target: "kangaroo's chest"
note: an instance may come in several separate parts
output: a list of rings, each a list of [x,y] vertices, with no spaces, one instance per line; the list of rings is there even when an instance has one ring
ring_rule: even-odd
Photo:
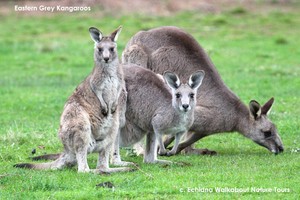
[[[168,123],[163,123],[163,121],[162,121],[160,126],[161,128],[161,132],[164,134],[171,134],[173,135],[180,132],[187,132],[192,125],[193,121],[193,117],[186,115],[185,115],[178,117],[174,118]]]
[[[103,99],[106,103],[109,103],[111,101],[115,101],[118,99],[120,92],[120,84],[118,79],[116,78],[118,77],[110,77],[105,79],[100,83],[99,90],[98,90]]]
[[[187,132],[188,130],[189,129],[185,126],[181,125],[181,126],[179,125],[177,126],[165,128],[163,131],[163,134],[169,134],[173,135],[180,132]]]

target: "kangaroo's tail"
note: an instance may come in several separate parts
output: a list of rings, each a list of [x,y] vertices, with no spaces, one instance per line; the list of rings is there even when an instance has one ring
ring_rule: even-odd
[[[19,168],[35,169],[40,169],[38,170],[47,169],[57,169],[57,167],[55,167],[56,161],[52,161],[54,162],[44,163],[35,163],[37,164],[29,163],[23,163],[15,164],[14,167]]]
[[[62,153],[57,153],[59,154],[48,154],[32,157],[30,158],[35,161],[42,160],[55,160],[59,158],[61,154]]]
[[[66,166],[71,166],[75,164],[74,160],[71,160],[68,155],[64,154],[62,154],[59,158],[54,161],[46,163],[23,163],[15,164],[14,167],[20,168],[35,169],[39,170],[54,169],[60,169]]]

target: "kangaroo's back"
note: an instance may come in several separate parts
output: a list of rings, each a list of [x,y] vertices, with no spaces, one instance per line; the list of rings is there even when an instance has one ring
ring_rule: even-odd
[[[224,83],[211,60],[200,45],[191,35],[176,27],[162,27],[146,31],[142,31],[133,36],[123,52],[122,59],[122,63],[135,63],[161,74],[167,70],[174,72],[181,78],[185,79],[193,72],[199,70],[204,70],[206,74],[201,87],[201,92],[198,92],[197,99],[198,99],[194,123],[190,130],[196,133],[180,146],[181,150],[201,138],[214,133],[237,131],[273,152],[281,152],[283,149],[281,141],[276,129],[270,131],[275,139],[271,142],[266,142],[261,130],[274,126],[268,119],[260,121],[256,117],[257,113],[251,113],[249,109]],[[263,106],[264,110],[268,110],[272,104],[274,99],[272,98]],[[250,108],[254,105],[256,101],[250,101]],[[266,117],[267,112],[263,113]],[[258,108],[261,106],[253,106]]]
[[[153,63],[150,64],[149,68],[152,67],[151,70],[157,73],[162,73],[167,70],[173,71],[177,73],[182,76],[186,74],[185,80],[192,73],[200,69],[207,71],[216,78],[219,79],[219,75],[213,64],[203,49],[191,35],[176,27],[166,26],[168,27],[164,27],[148,30],[150,31],[141,31],[136,34],[128,43],[126,47],[127,48],[135,44],[141,45],[148,53],[152,55],[151,57],[157,57],[159,53],[168,54],[167,58],[160,60],[162,64],[158,66]],[[150,58],[152,62],[156,59]]]
[[[201,86],[201,92],[198,92],[197,97],[202,99],[198,104],[205,106],[214,106],[215,102],[222,99],[226,96],[227,99],[231,101],[239,100],[234,93],[232,93],[224,83],[214,65],[204,50],[192,36],[179,28],[170,26],[166,26],[146,31],[141,31],[134,35],[128,43],[123,53],[123,63],[135,63],[140,64],[139,62],[142,58],[137,55],[133,55],[135,52],[134,46],[140,46],[148,57],[147,63],[142,64],[142,67],[145,67],[157,73],[162,74],[164,71],[169,70],[177,73],[180,79],[187,79],[189,75],[198,70],[204,70],[206,75]],[[134,58],[133,60],[127,60],[127,57]],[[140,49],[138,49],[138,53],[141,53]],[[223,98],[217,98],[215,97],[222,97]]]
[[[170,109],[172,103],[171,102],[172,97],[170,92],[165,85],[161,79],[153,72],[149,70],[140,67],[136,65],[123,65],[124,73],[124,79],[126,84],[127,96],[127,103],[126,118],[130,117],[130,121],[137,125],[142,129],[147,131],[152,129],[151,122],[150,120],[158,108],[163,107],[162,105],[166,105],[165,109]],[[141,110],[143,112],[138,112],[137,110]]]

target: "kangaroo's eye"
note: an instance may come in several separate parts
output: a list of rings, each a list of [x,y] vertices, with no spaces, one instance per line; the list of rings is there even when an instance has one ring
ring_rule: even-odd
[[[176,98],[178,98],[176,99],[181,98],[181,94],[180,93],[176,93]]]
[[[112,53],[114,50],[113,46],[112,48],[109,49]]]
[[[192,98],[193,100],[194,96],[194,93],[190,93],[192,94],[189,94],[190,98]]]
[[[103,48],[98,48],[98,51],[101,52],[103,51]]]
[[[264,132],[264,137],[267,138],[271,137],[272,136],[272,132],[270,131],[264,131],[263,134]]]

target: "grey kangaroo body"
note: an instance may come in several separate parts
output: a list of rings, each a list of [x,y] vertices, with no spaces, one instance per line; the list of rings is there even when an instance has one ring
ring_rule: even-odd
[[[187,83],[183,83],[178,79],[177,75],[171,72],[165,72],[163,76],[167,85],[154,73],[152,71],[136,66],[124,66],[124,77],[126,85],[127,94],[126,124],[124,128],[122,128],[120,135],[120,146],[128,146],[137,142],[147,135],[146,149],[144,157],[144,162],[149,163],[154,163],[158,162],[163,163],[170,162],[157,159],[157,140],[160,145],[159,155],[172,155],[176,153],[180,138],[192,126],[194,118],[194,109],[196,105],[196,98],[197,90],[201,83],[204,76],[204,72],[199,70],[193,73],[189,78]],[[163,134],[168,134],[175,135],[175,144],[172,150],[168,153],[164,147],[162,137]]]
[[[204,72],[199,70],[193,73],[189,78],[187,83],[182,83],[176,74],[169,72],[164,73],[163,79],[151,71],[136,65],[124,65],[124,77],[126,84],[127,97],[126,120],[125,126],[120,129],[120,135],[116,138],[114,152],[111,163],[125,166],[133,163],[121,161],[119,150],[119,145],[124,147],[133,145],[138,142],[147,135],[147,143],[146,151],[144,155],[144,163],[169,163],[169,161],[161,160],[157,160],[157,141],[160,146],[159,154],[170,156],[176,153],[179,142],[182,135],[187,132],[192,125],[194,120],[194,111],[196,104],[197,89],[201,84],[204,76]],[[169,153],[164,147],[162,137],[163,134],[171,135],[175,135],[175,144]],[[57,158],[61,154],[50,154],[34,157],[34,160]]]
[[[185,79],[193,72],[199,70],[204,70],[206,74],[201,89],[197,96],[198,102],[195,111],[195,119],[186,140],[179,144],[177,153],[186,148],[186,151],[193,153],[200,153],[204,151],[190,148],[192,144],[202,138],[216,133],[237,131],[260,145],[265,147],[272,152],[278,153],[283,151],[283,146],[279,135],[274,124],[268,119],[267,114],[273,103],[274,99],[272,98],[262,106],[254,100],[249,103],[250,108],[243,104],[239,98],[225,85],[215,67],[205,52],[193,37],[177,27],[162,27],[145,31],[140,31],[130,39],[123,53],[122,58],[122,63],[135,63],[141,66],[149,69],[156,73],[162,73],[167,70],[175,72],[180,78]],[[168,145],[172,140],[167,140],[164,145]]]
[[[64,147],[63,153],[57,154],[58,158],[54,162],[32,164],[26,163],[14,165],[17,167],[40,169],[60,169],[66,166],[72,166],[78,163],[78,172],[88,172],[92,171],[98,173],[106,173],[122,171],[126,171],[130,168],[109,168],[109,156],[111,152],[113,144],[119,130],[120,116],[124,118],[126,95],[122,68],[118,61],[116,40],[122,28],[115,30],[110,36],[103,37],[101,32],[95,28],[90,28],[89,30],[92,38],[95,42],[94,58],[95,66],[92,72],[75,90],[66,103],[60,121],[59,136]],[[87,154],[93,152],[98,152],[99,156],[96,170],[90,170],[87,161]]]

